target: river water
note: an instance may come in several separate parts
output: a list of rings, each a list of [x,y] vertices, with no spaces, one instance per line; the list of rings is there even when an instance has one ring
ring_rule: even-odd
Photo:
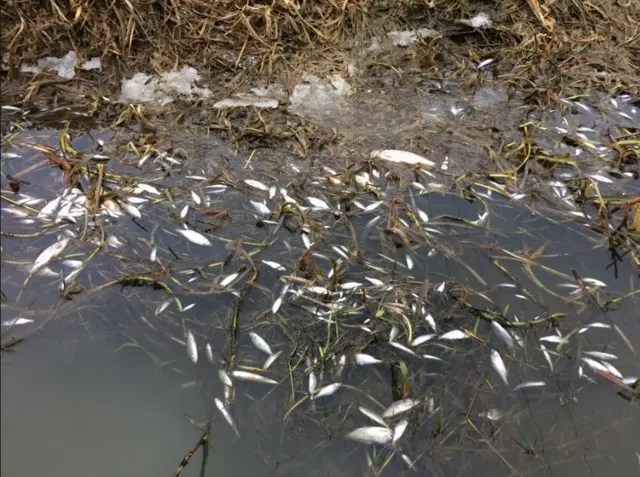
[[[183,471],[184,476],[490,475],[565,476],[638,475],[640,410],[629,389],[640,374],[637,266],[624,246],[615,247],[595,228],[597,207],[580,208],[573,198],[576,177],[591,177],[606,195],[640,194],[632,163],[620,162],[616,176],[608,174],[617,151],[603,148],[610,134],[638,124],[638,113],[628,98],[619,98],[609,116],[590,114],[611,99],[571,102],[574,113],[563,116],[549,110],[532,116],[543,125],[534,136],[539,148],[564,151],[582,166],[556,169],[555,177],[528,176],[517,190],[479,174],[463,198],[452,186],[451,173],[481,166],[455,147],[455,136],[438,137],[441,155],[431,173],[360,159],[323,158],[313,163],[271,150],[267,160],[236,153],[218,137],[183,140],[188,160],[169,153],[144,160],[126,149],[126,141],[106,130],[74,134],[72,144],[78,152],[110,156],[106,185],[114,197],[136,196],[141,218],[104,212],[98,224],[70,209],[40,218],[37,213],[67,188],[59,168],[37,167],[25,174],[19,194],[10,192],[8,178],[44,160],[35,144],[58,147],[58,131],[26,129],[2,147],[2,201],[2,346],[24,337],[2,356],[2,474],[13,476],[114,475],[169,476],[211,423],[205,466],[200,448]],[[505,118],[525,118],[499,94],[479,94],[450,101],[434,95],[420,106],[419,127],[434,125],[428,114],[451,115],[452,104],[486,118],[497,107]],[[358,410],[360,406],[380,414],[399,397],[417,400],[411,410],[384,420],[392,428],[406,419],[407,428],[388,445],[367,445],[344,437],[356,428],[378,425]],[[65,250],[25,283],[32,263],[45,248],[59,241],[62,228],[74,233]],[[364,118],[353,127],[359,145],[386,146],[403,130],[377,136]],[[276,384],[248,382],[232,374],[234,396],[226,397],[219,370],[251,372],[275,380]],[[263,337],[277,358],[262,370],[267,354],[256,347],[251,332]],[[189,331],[196,338],[199,360],[193,364],[185,348]],[[516,343],[511,347],[497,335],[491,321],[500,321]],[[146,183],[158,189],[124,193],[123,181]],[[595,143],[592,151],[560,139],[586,136]],[[179,232],[185,226],[210,242],[199,246]],[[504,384],[491,357],[496,350],[509,374]],[[408,369],[399,392],[392,368],[400,363]],[[314,399],[309,397],[334,382],[342,385],[335,393]],[[225,401],[239,438],[214,403]],[[457,329],[465,339],[449,341],[440,337]],[[378,359],[376,364],[357,364],[363,353]],[[78,271],[61,293],[61,278]],[[513,392],[516,385],[529,382],[544,383]],[[411,345],[417,336],[435,335],[420,345]],[[605,377],[592,368],[612,365]],[[280,208],[292,199],[304,208]],[[206,344],[212,347],[212,363],[206,358]],[[229,215],[202,214],[211,208]],[[18,317],[28,322],[4,327]],[[263,182],[265,190],[243,181]],[[318,384],[310,391],[310,373]],[[591,352],[615,355],[605,359]]]

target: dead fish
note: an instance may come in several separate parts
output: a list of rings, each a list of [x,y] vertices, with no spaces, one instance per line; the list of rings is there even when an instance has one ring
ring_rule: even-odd
[[[341,388],[342,384],[340,383],[334,383],[321,388],[314,396],[313,394],[312,399],[317,399],[322,397],[326,397],[331,395]]]
[[[605,366],[601,363],[593,359],[586,357],[582,357],[581,360],[591,368],[591,369],[607,373],[609,373],[609,372]]]
[[[32,323],[35,321],[30,319],[20,317],[12,319],[8,320],[2,322],[2,326],[8,327],[18,325],[23,325],[27,324]]]
[[[408,421],[409,420],[403,419],[396,424],[393,430],[392,443],[393,444],[394,444],[401,438],[405,431],[408,425]]]
[[[607,361],[612,360],[617,360],[618,358],[617,356],[609,353],[594,351],[584,351],[583,354],[587,355],[587,356],[601,360]]]
[[[538,340],[553,343],[559,343],[563,342],[567,339],[566,338],[556,335],[552,335],[548,336],[542,337]]]
[[[160,196],[161,194],[158,189],[150,185],[142,183],[138,183],[134,189],[134,193],[146,192],[152,195]]]
[[[435,321],[431,313],[427,313],[426,317],[425,315],[425,320],[429,326],[433,329],[434,332],[438,330],[437,329]]]
[[[344,370],[344,368],[346,364],[346,355],[344,354],[342,355],[341,355],[336,364],[334,370],[333,374],[335,378],[340,378]]]
[[[524,382],[516,386],[512,391],[512,393],[513,393],[519,390],[531,387],[541,387],[546,386],[546,383],[542,381],[527,381],[529,382]]]
[[[235,433],[240,438],[240,434],[228,410],[224,404],[217,396],[214,400],[216,406]]]
[[[385,283],[378,279],[369,277],[365,277],[365,279],[375,286],[384,286]]]
[[[189,330],[187,334],[187,339],[186,343],[188,358],[196,365],[198,358],[198,354],[196,342],[193,333]]]
[[[394,325],[393,325],[390,332],[389,337],[389,341],[387,342],[392,343],[396,339],[399,334],[400,330],[398,326]]]
[[[286,271],[286,268],[280,264],[276,262],[264,260],[261,262],[268,266],[277,271]]]
[[[178,229],[177,232],[184,236],[188,241],[197,245],[204,246],[212,246],[211,242],[203,235],[198,232],[192,230],[186,229]]]
[[[155,246],[151,249],[150,256],[150,261],[155,262],[156,262],[157,256],[157,246]]]
[[[546,348],[542,343],[540,346],[540,347],[546,360],[548,364],[551,371],[553,372],[554,370],[553,363],[549,354]]]
[[[514,341],[511,335],[497,322],[494,320],[491,322],[493,330],[497,337],[501,339],[509,349],[513,349],[514,345]]]
[[[202,199],[201,198],[195,191],[191,191],[191,196],[193,201],[196,205],[200,205],[202,203]]]
[[[314,208],[316,210],[330,210],[331,207],[324,201],[320,199],[312,197],[308,197],[307,200]]]
[[[254,346],[259,350],[269,355],[274,355],[270,347],[266,341],[260,336],[254,332],[250,332],[250,338]]]
[[[445,361],[436,356],[427,354],[423,354],[422,357],[425,359],[433,360],[443,362]]]
[[[40,269],[49,263],[54,260],[62,253],[71,240],[67,237],[63,237],[57,242],[48,247],[39,254],[34,263],[31,269],[31,273],[37,272]]]
[[[620,372],[620,371],[616,369],[613,365],[606,361],[601,361],[601,364],[606,368],[607,372],[608,372],[623,381],[624,377]]]
[[[313,395],[316,389],[318,381],[316,376],[314,372],[312,370],[309,374],[308,381],[308,391],[310,395]]]
[[[179,215],[180,218],[183,219],[186,217],[189,210],[189,206],[187,203],[182,209]]]
[[[360,353],[355,356],[357,365],[362,365],[377,364],[382,363],[382,361],[370,355],[362,353]]]
[[[232,387],[233,383],[230,377],[227,372],[222,369],[218,369],[218,375],[221,382],[225,387]]]
[[[347,291],[354,290],[362,286],[362,283],[358,282],[347,282],[340,285],[340,289]]]
[[[607,324],[599,322],[594,322],[582,328],[578,331],[578,334],[581,334],[591,328],[596,328],[607,329],[611,328],[611,326]]]
[[[270,209],[267,207],[265,203],[251,200],[250,201],[256,211],[260,214],[266,216],[270,215],[271,213]]]
[[[283,301],[283,297],[281,296],[274,301],[274,302],[272,306],[272,313],[274,314],[278,311],[281,306]]]
[[[399,150],[373,150],[370,155],[370,159],[380,159],[396,163],[410,165],[417,165],[429,167],[435,166],[434,162],[416,154],[411,152]]]
[[[143,217],[138,209],[138,208],[124,201],[120,201],[119,204],[121,209],[125,211],[127,214],[136,219],[140,219]]]
[[[442,340],[457,340],[469,338],[470,336],[466,333],[461,330],[456,329],[448,332],[442,335],[437,339]]]
[[[214,364],[214,359],[212,349],[210,344],[208,342],[205,347],[205,354],[208,361],[212,364]]]
[[[63,265],[70,268],[75,269],[81,266],[82,266],[83,262],[79,260],[65,260],[60,263]]]
[[[256,374],[244,371],[239,370],[235,370],[231,372],[233,376],[238,379],[252,382],[268,384],[279,384],[275,380]]]
[[[396,342],[391,342],[390,345],[411,355],[416,357],[420,356],[408,348],[401,344]]]
[[[62,200],[62,196],[59,196],[47,203],[40,211],[37,215],[37,219],[44,219],[48,218],[54,214],[58,209],[60,205]]]
[[[361,413],[375,422],[387,428],[389,428],[389,426],[380,415],[368,409],[363,407],[359,407],[358,409]]]
[[[487,419],[491,421],[497,421],[501,419],[502,417],[502,413],[500,410],[496,409],[492,409],[488,411],[483,413],[479,413],[478,416]]]
[[[270,188],[263,183],[259,181],[251,179],[245,179],[244,182],[245,184],[249,185],[249,186],[262,191],[268,191],[269,189]]]
[[[412,270],[414,266],[414,264],[413,260],[410,255],[407,254],[406,256],[406,260],[407,268],[410,270]]]
[[[263,366],[264,371],[265,370],[269,369],[269,368],[282,353],[283,351],[281,350],[269,356],[265,362]]]
[[[226,277],[220,282],[220,286],[223,288],[224,288],[230,284],[238,277],[239,273],[235,273]]]
[[[161,314],[162,312],[166,310],[173,300],[173,298],[168,298],[161,302],[157,307],[154,314],[157,316]]]
[[[409,411],[419,405],[421,402],[420,400],[416,399],[407,398],[402,400],[396,401],[389,406],[382,414],[382,418],[385,419],[391,418]]]
[[[388,444],[392,441],[393,435],[392,431],[386,427],[363,427],[354,430],[345,436],[345,438],[366,444],[375,444],[384,445]]]
[[[378,201],[366,206],[363,210],[363,212],[366,213],[371,212],[375,210],[381,205],[385,202],[383,201]]]

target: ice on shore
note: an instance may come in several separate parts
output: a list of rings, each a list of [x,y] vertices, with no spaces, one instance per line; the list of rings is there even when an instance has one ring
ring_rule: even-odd
[[[200,79],[200,76],[195,68],[184,66],[181,70],[177,71],[163,73],[159,76],[151,75],[145,73],[139,72],[129,79],[123,79],[122,82],[120,101],[129,103],[134,102],[158,102],[164,105],[170,103],[178,96],[190,98],[209,98],[212,92],[207,88],[201,88],[195,85],[195,82]]]

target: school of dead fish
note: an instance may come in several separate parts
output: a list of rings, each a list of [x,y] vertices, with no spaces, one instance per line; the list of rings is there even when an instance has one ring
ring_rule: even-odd
[[[17,205],[2,208],[23,225],[44,224],[57,226],[57,239],[38,254],[28,269],[28,273],[61,278],[61,288],[75,279],[88,266],[84,261],[64,259],[64,254],[77,240],[86,213],[87,197],[79,188],[68,188],[50,202],[22,193],[16,196]],[[336,315],[355,306],[351,301],[353,297],[394,291],[394,284],[374,276],[365,276],[360,280],[334,281],[331,287],[296,279],[295,271],[274,260],[259,260],[258,264],[280,274],[281,287],[276,292],[269,311],[275,315],[285,306],[297,305],[315,319],[337,326]],[[388,302],[388,306],[418,317],[409,330],[392,325],[385,340],[390,350],[409,359],[447,363],[438,353],[443,348],[438,344],[480,339],[471,332],[437,322],[425,301],[417,303],[418,295],[413,294],[416,301],[410,311],[403,302]],[[416,408],[425,407],[434,412],[433,398],[406,398],[391,403],[378,411],[359,406],[360,413],[375,425],[364,425],[347,432],[344,438],[364,444],[400,448],[410,421],[407,417]],[[305,213],[330,214],[337,218],[348,213],[343,204],[317,193],[302,200],[294,200],[292,190],[245,178],[242,183],[252,193],[263,194],[259,200],[249,199],[247,205],[261,223],[272,226],[274,233],[283,225],[273,218],[276,205],[293,204]],[[485,338],[488,360],[495,375],[487,377],[496,389],[505,388],[511,394],[546,387],[546,382],[541,379],[512,383],[509,370],[517,366],[517,357],[523,353],[528,338],[515,330],[508,330],[496,320],[490,322],[495,339]],[[282,382],[269,374],[285,349],[276,350],[254,330],[247,334],[253,346],[265,356],[261,373],[238,368],[229,370],[218,368],[218,375],[223,387],[223,397],[213,399],[217,409],[236,435],[241,436],[240,430],[231,412],[234,403],[236,380],[273,386]],[[342,381],[346,366],[374,366],[388,363],[385,359],[363,352],[324,356],[324,370],[332,363],[333,370],[318,374],[318,362],[307,357],[305,392],[312,403],[340,392],[352,392]],[[351,201],[361,216],[372,214],[364,228],[370,230],[380,223],[388,198],[379,183],[385,178],[384,167],[374,167],[354,175],[353,184],[346,183],[343,175],[325,166],[325,177],[313,180],[312,184],[319,186],[325,181],[334,186],[354,186],[360,191],[376,193],[378,199],[368,203],[362,198]],[[126,215],[141,221],[148,205],[164,196],[163,188],[141,183],[120,190],[117,198],[101,201],[99,214],[108,220],[122,219]],[[212,247],[212,240],[206,234],[187,225],[190,213],[211,205],[212,197],[227,190],[228,185],[212,184],[190,191],[187,201],[178,214],[184,224],[172,230],[163,229],[167,234],[201,247]],[[410,184],[413,194],[419,196],[442,188],[433,172],[436,163],[412,152],[388,149],[371,151],[370,160],[413,168],[428,184],[417,181]],[[539,338],[535,346],[553,373],[556,362],[572,339],[584,333],[603,332],[611,328],[611,324],[594,322],[573,330],[563,336],[558,332]],[[578,377],[596,383],[585,371],[590,370],[614,376],[630,386],[638,377],[626,376],[611,363],[618,357],[604,348],[582,351],[579,357]],[[195,365],[199,362],[199,348],[210,364],[217,364],[211,344],[196,337],[192,330],[186,330],[185,342],[188,359]],[[354,260],[351,251],[343,245],[329,245],[333,256],[312,251],[314,257],[336,264],[327,275],[328,279]],[[426,235],[435,236],[443,232],[431,224],[428,214],[412,203],[413,217],[399,217],[399,223],[408,228],[417,225]],[[509,190],[497,182],[487,181],[485,188],[473,187],[478,196],[490,199],[500,196],[516,201],[523,200],[526,195],[517,190]],[[576,209],[572,194],[563,181],[552,181],[547,185],[557,197],[571,208]],[[302,250],[313,249],[319,241],[318,237],[306,223],[299,236]],[[411,272],[422,259],[408,252],[402,261],[385,257],[394,266]],[[234,285],[244,279],[241,273],[232,273],[218,280],[218,287],[234,293]],[[34,320],[19,317],[2,321],[3,328],[33,324]],[[479,227],[485,227],[491,215],[487,209],[469,222]],[[387,270],[365,260],[364,267],[380,277],[389,276]],[[113,233],[105,237],[106,247],[119,248],[125,244]],[[362,333],[379,334],[370,317],[360,324]],[[605,283],[593,278],[583,278],[590,291],[606,287]],[[503,415],[498,408],[477,415],[490,420],[499,420]],[[159,163],[180,164],[179,160],[161,154],[151,159]],[[174,300],[166,299],[156,307],[155,316],[163,314]],[[581,287],[574,283],[562,283],[558,288],[570,288],[570,294],[582,293]],[[158,262],[162,251],[153,245],[148,260]],[[592,173],[589,179],[608,184],[608,178],[599,173]],[[68,275],[50,268],[56,262],[72,271]],[[436,293],[445,294],[446,281],[434,286]],[[152,158],[150,154],[140,158],[139,167]],[[413,461],[402,451],[402,460],[413,465]],[[190,180],[205,181],[204,176],[189,176]],[[440,170],[449,168],[447,158]],[[182,308],[186,312],[195,305]],[[296,246],[286,244],[291,251]]]

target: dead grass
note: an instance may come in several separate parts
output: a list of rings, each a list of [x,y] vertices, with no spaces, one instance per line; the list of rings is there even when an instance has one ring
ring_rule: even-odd
[[[529,88],[541,95],[548,88],[556,89],[579,84],[583,87],[636,92],[640,85],[640,3],[632,1],[591,0],[558,0],[554,1],[520,0],[473,2],[465,0],[274,0],[270,1],[252,0],[145,0],[50,0],[42,1],[6,0],[1,10],[3,52],[11,77],[19,63],[33,61],[45,55],[60,55],[73,48],[82,59],[99,55],[117,79],[136,68],[167,70],[183,63],[239,83],[247,80],[247,75],[257,75],[266,80],[294,75],[301,68],[344,69],[344,58],[363,41],[393,29],[432,27],[443,33],[441,39],[429,41],[429,48],[444,52],[453,51],[453,55],[443,54],[439,67],[466,74],[468,65],[457,63],[463,58],[467,60],[488,56],[496,58],[496,68],[507,75],[506,81]],[[494,26],[480,32],[461,25],[456,20],[470,17],[482,11],[489,13]]]

